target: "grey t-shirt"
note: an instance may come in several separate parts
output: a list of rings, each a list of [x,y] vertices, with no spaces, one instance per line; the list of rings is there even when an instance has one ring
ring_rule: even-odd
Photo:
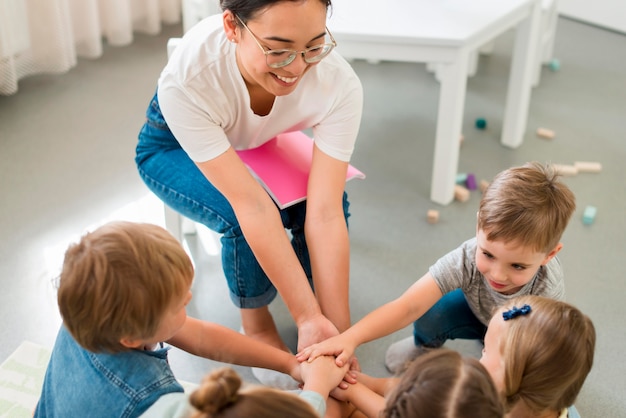
[[[553,257],[545,266],[541,266],[531,281],[521,288],[517,293],[509,295],[498,293],[490,287],[484,277],[477,269],[475,258],[477,246],[475,237],[466,241],[457,248],[439,259],[429,270],[443,294],[459,289],[463,291],[470,308],[476,316],[483,324],[488,325],[495,309],[514,297],[524,295],[538,295],[558,300],[565,300],[565,292],[562,267],[557,257]]]

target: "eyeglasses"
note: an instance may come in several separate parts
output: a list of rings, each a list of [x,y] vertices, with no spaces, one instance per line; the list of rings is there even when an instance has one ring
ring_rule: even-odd
[[[330,38],[331,42],[317,45],[301,51],[297,51],[292,49],[286,49],[266,50],[261,44],[257,37],[247,26],[239,16],[236,16],[239,21],[250,34],[253,38],[265,56],[267,65],[272,68],[280,68],[291,64],[300,53],[306,63],[311,64],[319,62],[331,52],[337,45],[335,40],[327,27],[326,30]]]

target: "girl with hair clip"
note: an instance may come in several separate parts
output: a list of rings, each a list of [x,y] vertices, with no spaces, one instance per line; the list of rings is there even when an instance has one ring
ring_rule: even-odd
[[[504,397],[508,418],[580,418],[579,414],[573,405],[593,364],[596,335],[592,321],[577,308],[567,303],[543,297],[529,295],[512,299],[498,310],[491,320],[485,337],[483,354],[480,361],[487,368]]]
[[[344,415],[353,418],[411,418],[415,417],[426,418],[502,418],[504,414],[504,407],[497,390],[488,372],[477,359],[463,356],[457,352],[446,348],[429,350],[411,362],[406,371],[398,378],[375,378],[352,371],[350,373],[357,376],[357,383],[335,389],[330,393],[333,397],[348,402],[356,408],[350,415]]]

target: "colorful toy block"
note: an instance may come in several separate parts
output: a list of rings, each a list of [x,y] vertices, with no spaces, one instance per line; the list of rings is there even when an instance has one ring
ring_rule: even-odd
[[[477,188],[477,183],[476,178],[474,174],[471,173],[467,175],[467,176],[465,184],[468,190],[476,190]]]
[[[477,129],[483,130],[486,129],[487,125],[487,122],[485,118],[477,118],[475,121],[475,125]]]
[[[560,70],[560,62],[557,58],[553,58],[548,64],[548,68],[549,67],[551,71],[555,72]]]
[[[582,217],[583,224],[588,225],[592,224],[594,222],[597,212],[597,208],[589,205],[585,207],[583,214],[583,219]]]

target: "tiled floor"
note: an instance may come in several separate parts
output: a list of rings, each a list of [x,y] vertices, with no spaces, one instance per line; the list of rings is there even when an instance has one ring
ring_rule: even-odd
[[[67,241],[105,219],[124,217],[160,222],[160,205],[148,196],[133,164],[134,147],[145,109],[166,56],[165,47],[168,37],[180,35],[181,26],[170,26],[159,37],[138,36],[133,46],[107,49],[101,60],[81,60],[76,68],[63,76],[37,76],[21,81],[19,94],[0,98],[0,281],[3,290],[0,294],[0,362],[26,340],[51,347],[60,321],[51,283]],[[601,161],[604,171],[565,179],[577,196],[578,208],[565,234],[561,259],[565,267],[568,299],[593,318],[599,333],[595,366],[576,405],[586,417],[626,417],[626,363],[623,359],[626,343],[624,292],[626,237],[626,36],[561,18],[558,29],[555,53],[562,63],[559,73],[544,69],[541,85],[533,93],[525,143],[516,151],[500,146],[499,140],[512,37],[505,34],[492,55],[481,58],[478,74],[469,80],[464,131],[466,139],[462,147],[459,170],[488,180],[500,170],[532,160],[568,163],[578,160]],[[365,87],[365,113],[353,163],[368,174],[366,180],[349,181],[347,188],[351,198],[352,310],[354,320],[398,295],[423,274],[431,263],[474,233],[478,193],[467,202],[438,207],[428,200],[438,93],[438,84],[422,65],[385,62],[375,65],[357,61],[353,64]],[[189,314],[239,329],[238,312],[228,300],[218,256],[200,250],[197,237],[189,235],[189,244],[196,261],[197,275]],[[383,357],[389,343],[409,335],[408,329],[360,347],[358,353],[365,372],[384,376]],[[171,362],[179,378],[194,382],[216,363],[173,350]],[[278,301],[271,306],[284,337],[293,345],[296,332],[283,305]],[[581,219],[585,205],[595,205],[599,211],[594,225],[583,225]],[[546,142],[533,134],[539,125],[557,131],[557,138]],[[439,208],[442,220],[434,226],[424,221],[427,209]],[[473,129],[473,120],[484,116],[490,124],[486,132]],[[453,344],[467,353],[477,353],[475,344]],[[248,380],[254,379],[247,368],[238,368]]]

